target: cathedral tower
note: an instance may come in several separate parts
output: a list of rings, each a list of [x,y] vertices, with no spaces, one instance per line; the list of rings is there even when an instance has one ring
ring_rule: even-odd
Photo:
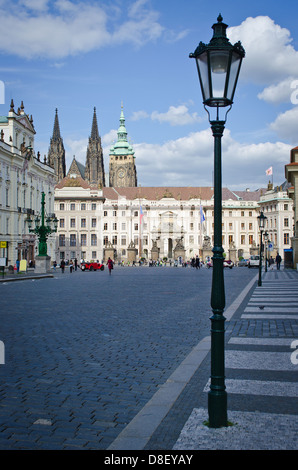
[[[58,181],[62,180],[66,174],[65,151],[62,138],[61,139],[58,117],[58,112],[56,108],[56,110],[52,137],[50,141],[50,145],[48,153],[48,164],[54,168],[56,177]]]
[[[137,176],[134,153],[132,146],[127,142],[127,133],[125,125],[125,120],[122,105],[121,109],[120,124],[118,131],[118,141],[110,148],[109,177],[109,183],[110,187],[137,187]]]
[[[85,179],[90,185],[94,185],[102,187],[105,187],[105,176],[104,171],[103,152],[101,144],[101,139],[99,135],[98,128],[96,112],[96,108],[94,106],[94,111],[92,125],[91,133],[87,149],[86,161],[85,170]]]

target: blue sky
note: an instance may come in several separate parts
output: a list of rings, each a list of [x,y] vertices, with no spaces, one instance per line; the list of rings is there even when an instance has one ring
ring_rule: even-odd
[[[229,26],[227,33],[231,43],[241,41],[246,51],[232,109],[229,114],[223,139],[223,184],[231,189],[255,189],[268,185],[266,170],[272,165],[274,185],[284,182],[284,165],[289,162],[290,149],[298,145],[298,35],[296,23],[298,8],[296,0],[272,1],[266,0],[241,3],[232,0],[207,2],[200,0],[92,0],[13,0],[8,3],[0,0],[2,15],[0,33],[0,78],[5,86],[5,102],[0,105],[0,115],[7,115],[12,97],[17,110],[23,100],[26,113],[33,116],[36,131],[35,150],[47,155],[54,120],[55,108],[58,108],[59,121],[67,158],[67,170],[74,155],[84,164],[94,105],[96,107],[99,130],[104,150],[105,169],[108,173],[109,149],[116,138],[122,101],[129,140],[134,146],[139,184],[143,186],[212,186],[213,160],[213,139],[202,101],[195,63],[189,56],[201,41],[208,43],[212,36],[212,26],[220,12]]]

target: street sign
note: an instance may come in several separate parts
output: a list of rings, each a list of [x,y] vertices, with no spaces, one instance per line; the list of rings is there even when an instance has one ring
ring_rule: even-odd
[[[268,245],[268,251],[273,251],[274,245],[271,241]]]

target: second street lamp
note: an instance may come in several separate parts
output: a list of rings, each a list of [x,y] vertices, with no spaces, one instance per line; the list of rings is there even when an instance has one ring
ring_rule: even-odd
[[[211,381],[208,399],[209,426],[215,428],[228,425],[227,414],[227,396],[225,384],[224,335],[224,326],[225,318],[223,314],[225,303],[225,294],[223,270],[222,225],[222,180],[221,157],[221,139],[223,134],[227,113],[231,108],[243,57],[245,56],[245,52],[240,42],[232,45],[226,36],[227,25],[222,22],[223,18],[219,15],[216,22],[212,27],[214,32],[210,43],[206,45],[200,42],[195,52],[190,54],[190,58],[195,58],[197,66],[202,94],[204,107],[208,114],[214,140],[214,228],[213,269],[211,299],[211,305],[213,313],[211,320]],[[230,106],[226,113],[225,120],[219,120],[219,108]],[[206,107],[216,108],[216,120],[210,120],[210,114]]]
[[[262,236],[265,226],[265,222],[267,219],[266,215],[265,217],[264,215],[262,211],[261,211],[260,215],[257,217],[260,231],[260,240],[259,259],[259,271],[258,286],[262,286],[262,279],[261,275],[262,269]]]

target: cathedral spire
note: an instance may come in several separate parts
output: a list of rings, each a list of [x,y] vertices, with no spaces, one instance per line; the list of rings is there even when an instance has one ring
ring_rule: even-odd
[[[53,167],[58,181],[62,180],[66,174],[65,151],[62,138],[60,132],[59,122],[58,117],[58,111],[56,107],[52,138],[50,140],[50,145],[48,153],[48,161],[49,165]]]
[[[92,124],[91,135],[91,139],[95,140],[98,139],[98,140],[100,139],[98,129],[97,119],[96,112],[96,107],[94,107],[94,111]]]
[[[60,131],[58,116],[58,110],[56,107],[55,114],[54,125],[53,130],[53,134],[52,138],[53,140],[57,140],[61,138]]]
[[[89,184],[99,187],[104,187],[105,185],[104,163],[103,160],[103,152],[101,144],[101,139],[99,135],[98,128],[96,112],[96,108],[94,106],[93,118],[92,122],[91,133],[88,144],[86,157],[85,176],[85,180],[89,182]]]

